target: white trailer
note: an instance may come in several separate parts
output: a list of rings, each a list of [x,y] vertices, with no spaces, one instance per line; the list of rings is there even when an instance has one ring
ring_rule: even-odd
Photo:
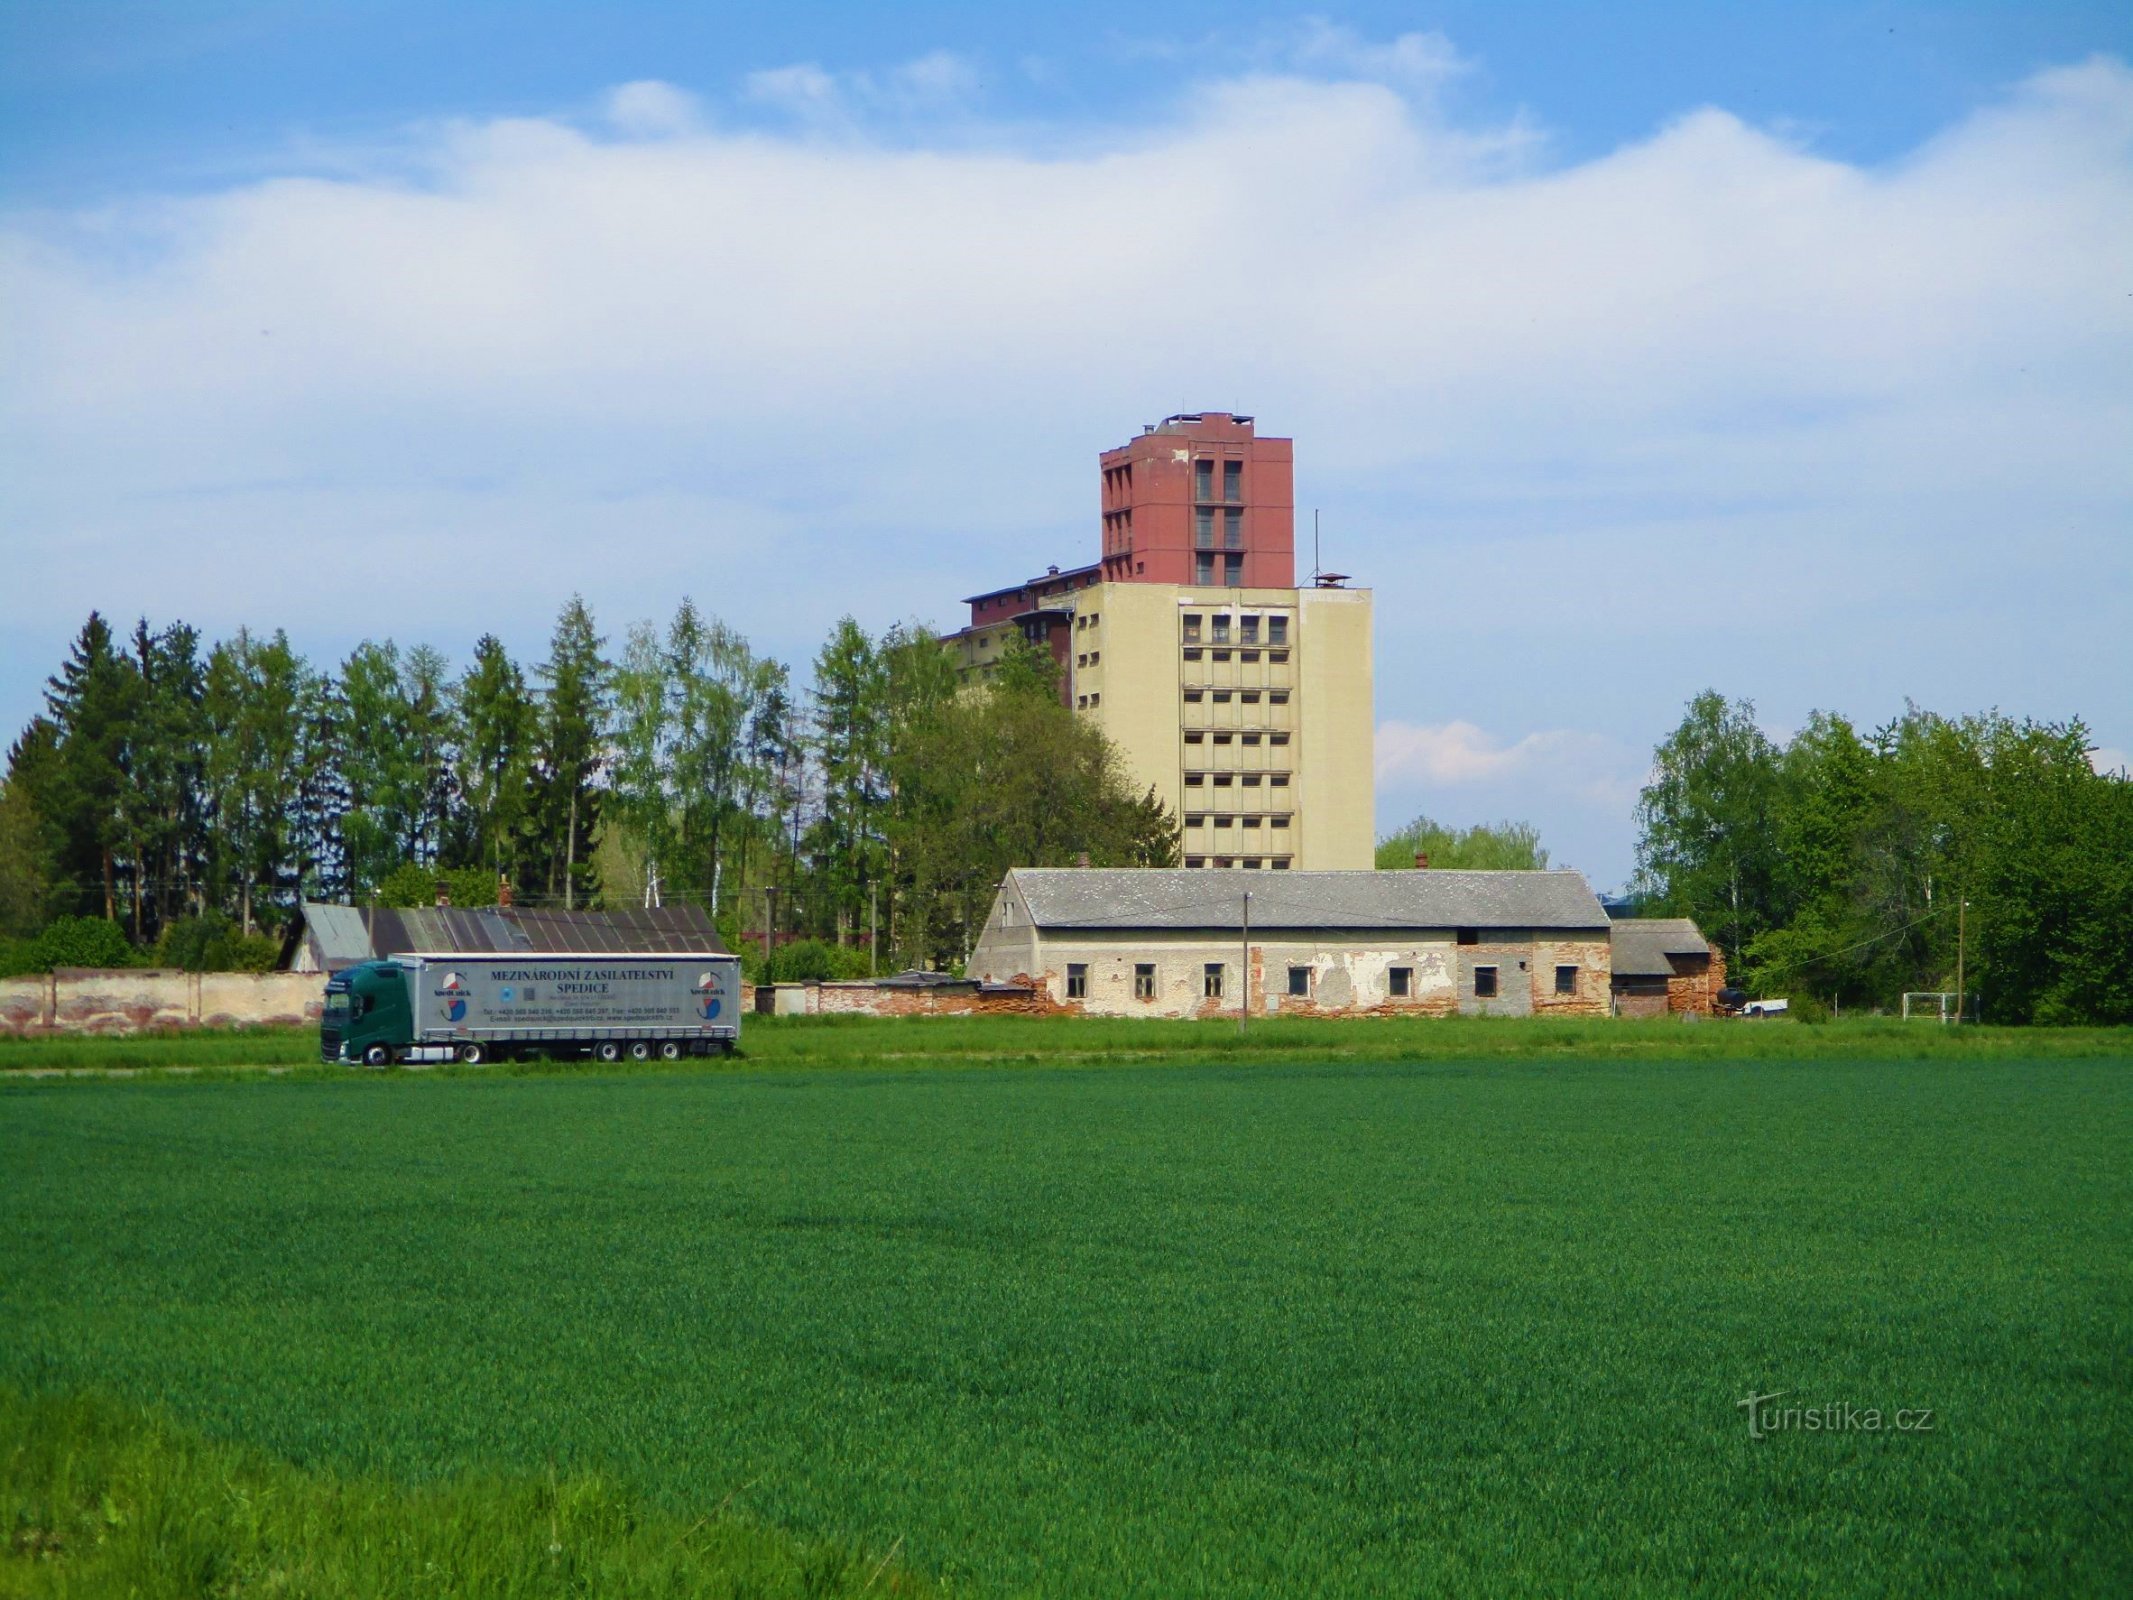
[[[605,1061],[733,1052],[740,1037],[739,959],[729,954],[585,955],[440,953],[399,956],[354,967],[328,987],[342,992],[328,995],[325,1053],[329,1058],[377,1063],[443,1054],[468,1062],[516,1056],[586,1056]]]

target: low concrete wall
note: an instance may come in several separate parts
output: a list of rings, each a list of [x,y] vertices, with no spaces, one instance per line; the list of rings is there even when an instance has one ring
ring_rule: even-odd
[[[152,1029],[316,1024],[323,1008],[323,974],[192,973],[159,969],[62,969],[52,974],[0,979],[0,1034],[128,1033]]]

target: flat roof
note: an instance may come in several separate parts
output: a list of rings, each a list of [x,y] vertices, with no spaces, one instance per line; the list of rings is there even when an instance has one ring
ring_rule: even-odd
[[[1067,580],[1100,572],[1101,562],[1073,568],[1049,571],[1044,575],[975,595],[964,597],[963,604],[973,604],[1011,594],[1017,594],[1045,586],[1064,584]]]

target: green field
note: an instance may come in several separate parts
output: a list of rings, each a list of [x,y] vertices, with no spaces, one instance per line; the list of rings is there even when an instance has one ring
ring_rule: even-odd
[[[1203,1021],[953,1016],[917,1019],[843,1017],[747,1018],[743,1066],[877,1069],[885,1065],[1146,1064],[1189,1058],[1235,1063],[1360,1064],[1497,1059],[1809,1060],[1914,1059],[1978,1061],[2023,1057],[2124,1059],[2133,1054],[2133,1031],[2107,1028],[1944,1027],[1882,1018],[1855,1018],[1832,1024],[1468,1018],[1257,1019],[1241,1034],[1233,1019]],[[318,1062],[316,1029],[249,1029],[110,1036],[0,1037],[0,1078],[10,1073],[176,1072],[224,1076],[271,1070],[343,1079],[350,1069]],[[584,1073],[592,1064],[582,1060],[422,1069],[455,1074]],[[701,1073],[707,1062],[604,1069],[611,1072]]]
[[[1367,1028],[1286,1039],[1269,1029],[1243,1058],[1204,1028],[1153,1062],[1149,1032],[1077,1035],[1103,1066],[882,1064],[883,1041],[927,1038],[924,1053],[977,1064],[1042,1055],[1043,1025],[758,1029],[750,1065],[722,1070],[31,1080],[0,1083],[0,1367],[17,1539],[4,1574],[57,1570],[22,1534],[35,1448],[83,1390],[175,1434],[198,1461],[235,1445],[255,1479],[451,1508],[496,1481],[492,1502],[538,1524],[541,1484],[597,1482],[634,1509],[621,1523],[778,1540],[789,1592],[879,1592],[905,1573],[957,1593],[1147,1594],[1983,1591],[2124,1594],[2133,1583],[2133,1073],[2121,1037],[2028,1035],[2055,1060],[1835,1028],[1439,1032],[1433,1058],[1356,1059],[1421,1047]],[[1880,1412],[1884,1427],[1750,1436],[1741,1397],[1777,1391],[1784,1407]],[[1930,1428],[1895,1431],[1896,1409],[1932,1412]]]

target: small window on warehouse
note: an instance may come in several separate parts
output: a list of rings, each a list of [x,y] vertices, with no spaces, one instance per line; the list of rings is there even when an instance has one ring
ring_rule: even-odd
[[[1087,994],[1087,965],[1083,963],[1069,963],[1067,967],[1066,994],[1068,999],[1085,999]]]

